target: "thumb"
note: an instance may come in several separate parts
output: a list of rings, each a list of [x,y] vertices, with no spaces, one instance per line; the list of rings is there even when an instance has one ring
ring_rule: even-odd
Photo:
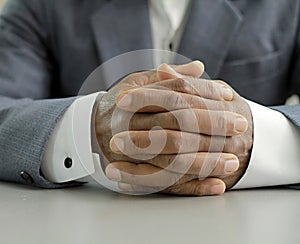
[[[172,66],[165,64],[160,65],[157,70],[157,75],[159,80],[165,80],[178,78],[182,78],[185,76],[200,77],[204,72],[204,66],[202,62],[198,61],[195,61],[190,63],[182,65]]]

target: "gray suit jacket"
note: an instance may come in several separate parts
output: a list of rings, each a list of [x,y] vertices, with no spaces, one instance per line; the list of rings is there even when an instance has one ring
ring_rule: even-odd
[[[147,0],[62,0],[10,0],[1,14],[0,23],[0,180],[31,184],[41,187],[52,188],[64,186],[51,183],[44,179],[40,172],[40,163],[48,138],[60,117],[72,102],[74,98],[65,98],[75,96],[86,77],[98,66],[105,61],[117,55],[134,50],[152,48],[152,41]],[[187,24],[178,53],[193,59],[199,59],[205,62],[208,74],[213,78],[225,80],[243,96],[251,100],[268,106],[281,105],[290,94],[300,94],[300,36],[299,32],[300,0],[193,0]],[[282,106],[276,108],[290,118],[296,125],[300,127],[300,106]],[[101,89],[107,89],[104,81]]]

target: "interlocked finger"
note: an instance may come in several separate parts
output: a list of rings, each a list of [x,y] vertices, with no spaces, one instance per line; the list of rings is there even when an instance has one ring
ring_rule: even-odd
[[[223,111],[226,110],[223,102],[219,101],[212,100],[193,95],[172,91],[171,90],[153,89],[144,87],[126,91],[118,97],[117,106],[121,109],[131,112],[161,112],[195,108],[196,109],[202,109]]]
[[[135,114],[132,118],[130,122],[130,130],[151,130],[154,126],[159,126],[164,129],[175,130],[195,133],[199,133],[209,135],[232,136],[243,133],[247,130],[248,124],[247,120],[242,116],[238,114],[226,111],[211,111],[200,109],[185,109],[171,112],[159,113],[152,114],[140,113]]]
[[[233,98],[233,91],[227,86],[223,85],[218,82],[191,77],[185,77],[181,78],[166,80],[148,85],[147,88],[167,90],[172,90],[178,92],[194,95],[209,99],[220,101],[231,101]]]
[[[239,161],[237,157],[233,154],[221,153],[203,153],[199,153],[172,155],[159,155],[151,159],[142,162],[142,164],[146,162],[150,164],[158,167],[175,173],[186,174],[197,176],[201,178],[217,176],[225,176],[234,172],[239,169]]]
[[[128,162],[115,162],[117,163],[112,163],[107,166],[106,170],[106,174],[108,178],[115,181],[132,185],[144,186],[149,187],[159,187],[162,189],[169,187],[176,184],[181,184],[198,178],[198,176],[177,174],[148,164],[135,164]]]
[[[233,153],[237,156],[241,156],[245,154],[244,148],[247,148],[247,141],[240,135],[232,137],[210,136],[192,133],[169,130],[153,130],[151,131],[127,131],[116,134],[110,141],[110,148],[114,153],[121,154],[138,159],[147,160],[147,155],[178,154],[204,152],[216,152]],[[137,157],[141,155],[144,157]]]

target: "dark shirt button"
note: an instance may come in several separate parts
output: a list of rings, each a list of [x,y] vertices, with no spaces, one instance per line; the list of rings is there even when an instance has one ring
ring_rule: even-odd
[[[20,174],[23,180],[28,184],[33,184],[34,182],[33,178],[26,172],[24,171],[23,170]]]
[[[170,43],[169,45],[169,49],[172,50],[173,50],[173,43]]]
[[[72,159],[70,158],[66,158],[64,162],[65,167],[67,168],[71,168],[72,166]]]

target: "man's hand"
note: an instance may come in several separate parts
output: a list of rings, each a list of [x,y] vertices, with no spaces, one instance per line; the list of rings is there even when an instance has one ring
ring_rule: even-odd
[[[219,194],[224,191],[224,183],[218,179],[192,180],[209,176],[223,177],[229,187],[236,177],[225,177],[239,168],[238,158],[231,153],[222,153],[222,145],[227,135],[225,152],[234,149],[235,153],[239,154],[240,147],[236,147],[236,141],[242,139],[235,135],[245,132],[247,128],[247,121],[241,115],[226,111],[233,107],[225,102],[233,99],[233,92],[226,84],[203,80],[189,78],[183,75],[180,79],[168,66],[162,66],[157,72],[151,71],[131,75],[123,80],[120,84],[111,90],[101,101],[96,118],[99,143],[108,162],[115,162],[107,167],[107,175],[112,179],[120,182],[120,187],[127,191],[141,191],[145,192],[168,187],[165,192],[202,195]],[[199,63],[192,63],[188,65],[176,67],[176,71],[189,76],[200,76],[204,70]],[[149,134],[151,129],[158,125],[162,130],[151,131],[152,140],[161,142],[163,135],[167,140],[164,148],[149,148]],[[128,128],[124,128],[123,121],[128,115],[132,117]],[[112,115],[117,111],[118,117],[112,125]],[[212,140],[217,142],[214,148],[208,148]],[[112,127],[116,127],[117,133],[112,134]],[[192,143],[201,140],[197,147]],[[215,154],[207,152],[216,150]],[[184,137],[186,143],[181,143]],[[197,123],[190,123],[196,119]],[[175,156],[180,150],[180,155]],[[213,138],[209,135],[218,136]],[[145,152],[144,147],[148,147]]]
[[[253,123],[251,111],[249,106],[245,100],[241,97],[234,91],[234,96],[232,102],[223,102],[224,111],[231,111],[243,115],[247,119],[248,123],[248,128],[246,132],[242,134],[230,137],[226,137],[225,142],[225,146],[223,152],[231,153],[232,154],[237,155],[240,163],[239,169],[231,174],[223,175],[219,175],[217,179],[222,179],[225,184],[227,189],[229,189],[235,185],[241,178],[244,174],[247,169],[249,162],[251,154],[251,150],[253,145]],[[204,195],[213,195],[214,189],[216,192],[221,191],[222,185],[214,187],[215,186],[211,186],[214,179],[211,178],[203,181],[195,180],[182,184],[176,184],[163,192],[167,193],[182,194],[195,195],[199,195],[198,188],[203,189],[208,193]],[[212,139],[207,138],[202,142],[205,144]],[[222,84],[226,85],[227,84],[221,81],[216,81]],[[209,191],[209,189],[213,189],[213,190]]]
[[[214,109],[217,111],[209,111],[201,109],[186,110],[182,107],[173,113],[168,112],[155,114],[153,118],[143,120],[145,128],[149,129],[158,124],[166,130],[168,142],[160,155],[150,159],[142,161],[143,164],[124,162],[116,162],[109,166],[109,170],[113,167],[119,169],[121,173],[120,187],[125,190],[130,191],[134,191],[149,192],[164,186],[173,185],[162,192],[195,195],[209,195],[220,194],[225,191],[224,184],[225,182],[227,189],[235,185],[244,173],[248,165],[252,143],[252,118],[249,106],[235,91],[233,101],[220,101],[209,104],[209,109]],[[139,155],[143,153],[138,148],[145,148],[149,143],[149,137],[148,132],[135,131],[142,129],[142,124],[137,124],[135,128],[132,124],[132,131],[120,133],[114,136],[111,143],[111,147],[115,153],[120,153],[125,152],[130,155]],[[201,134],[195,134],[198,126],[189,126],[189,115],[195,114],[198,119],[199,123],[198,127]],[[240,134],[245,129],[243,120],[239,121],[239,118],[236,113],[242,114],[247,119],[249,127],[245,133]],[[163,134],[159,131],[154,131],[152,135],[152,140],[157,141],[162,140]],[[178,122],[174,116],[174,114],[184,114],[178,117],[183,118],[182,122],[183,126],[179,129]],[[203,178],[208,176],[216,176],[224,182],[212,178],[198,180],[198,177]],[[200,141],[198,148],[191,148],[190,144]],[[154,151],[148,148],[147,152],[154,155],[158,153],[154,147]],[[132,119],[140,118],[144,114],[138,114]],[[189,132],[194,132],[183,135],[182,129]],[[166,168],[164,174],[155,174]],[[131,148],[131,141],[138,146]],[[130,106],[134,108],[134,106],[128,105],[125,109],[130,110]],[[237,158],[233,155],[237,155],[240,163],[239,168]],[[179,147],[182,146],[180,154],[178,155]],[[197,106],[202,106],[200,101]],[[241,122],[241,130],[238,129]],[[218,136],[226,134],[226,137]],[[139,177],[146,175],[150,177]],[[168,173],[173,172],[177,174]]]

